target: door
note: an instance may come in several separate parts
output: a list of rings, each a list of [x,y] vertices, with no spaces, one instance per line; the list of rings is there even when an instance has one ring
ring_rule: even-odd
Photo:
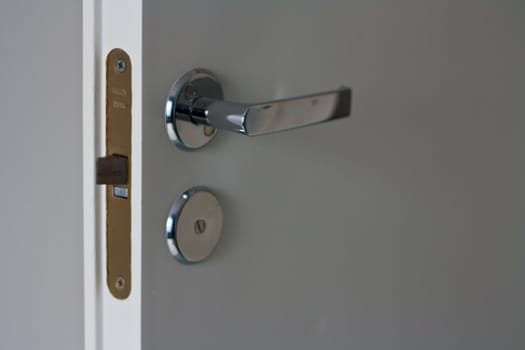
[[[525,323],[524,186],[524,106],[525,8],[517,2],[503,1],[489,5],[473,1],[450,2],[432,1],[371,2],[351,1],[203,1],[171,2],[155,0],[142,3],[142,230],[141,333],[143,349],[520,349],[524,347],[523,327]],[[252,137],[219,130],[214,140],[199,150],[188,152],[177,148],[167,137],[163,117],[167,95],[175,79],[196,66],[211,71],[221,83],[226,101],[259,102],[312,94],[348,85],[353,91],[351,117],[309,127]],[[210,258],[193,265],[180,264],[166,246],[166,217],[175,198],[194,186],[205,186],[215,193],[223,212],[222,238]]]

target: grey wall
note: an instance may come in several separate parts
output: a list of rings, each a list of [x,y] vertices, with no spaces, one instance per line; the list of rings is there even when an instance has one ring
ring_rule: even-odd
[[[0,7],[0,259],[0,349],[81,349],[83,342],[82,234],[81,143],[81,2],[64,0],[39,1],[35,0],[2,0]]]

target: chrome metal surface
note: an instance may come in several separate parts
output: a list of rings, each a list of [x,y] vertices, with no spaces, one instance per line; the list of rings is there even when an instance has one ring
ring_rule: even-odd
[[[113,186],[113,195],[116,197],[127,199],[129,196],[129,192],[128,188],[117,186]]]
[[[179,147],[186,149],[192,149],[201,147],[207,143],[201,132],[196,132],[198,136],[197,147],[187,146],[185,141],[176,136],[189,129],[193,130],[202,125],[252,136],[287,130],[325,122],[349,116],[351,107],[351,89],[345,87],[335,90],[304,96],[262,103],[250,104],[228,102],[222,100],[222,90],[219,82],[211,73],[200,69],[196,69],[187,73],[175,83],[170,92],[166,106],[166,123],[170,139],[174,140]],[[194,137],[188,137],[192,142]]]
[[[221,85],[210,73],[204,70],[196,69],[184,74],[174,83],[170,90],[166,103],[165,120],[166,129],[169,139],[181,149],[189,151],[198,149],[209,143],[215,136],[216,130],[208,125],[204,125],[192,122],[191,118],[184,118],[191,110],[181,114],[180,116],[176,117],[176,109],[184,111],[184,108],[191,108],[197,96],[209,96],[216,99],[221,100],[223,96]]]
[[[220,239],[222,231],[223,218],[221,206],[214,194],[208,189],[204,187],[194,187],[184,192],[175,200],[170,209],[166,224],[166,238],[168,247],[171,254],[180,262],[186,264],[196,263],[205,259],[212,254]]]

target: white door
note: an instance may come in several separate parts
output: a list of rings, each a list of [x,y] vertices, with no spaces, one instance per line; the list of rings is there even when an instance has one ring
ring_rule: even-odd
[[[515,0],[484,4],[474,1],[449,2],[435,1],[153,1],[142,3],[142,101],[142,143],[134,145],[142,150],[141,180],[141,269],[140,300],[140,336],[143,349],[518,349],[524,348],[525,294],[525,205],[524,114],[525,8]],[[316,93],[348,85],[353,90],[351,118],[252,138],[222,130],[211,143],[193,153],[178,149],[167,137],[163,118],[167,94],[177,77],[196,67],[210,70],[221,83],[226,101],[260,102]],[[166,219],[172,202],[183,192],[195,186],[206,186],[216,194],[223,211],[222,238],[211,257],[195,265],[182,265],[170,253],[165,241]]]

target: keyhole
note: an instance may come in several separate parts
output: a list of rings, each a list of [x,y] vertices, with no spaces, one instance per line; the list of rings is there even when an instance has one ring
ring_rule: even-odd
[[[199,219],[195,221],[194,226],[194,230],[196,234],[201,234],[205,232],[206,228],[206,221],[202,219]]]

